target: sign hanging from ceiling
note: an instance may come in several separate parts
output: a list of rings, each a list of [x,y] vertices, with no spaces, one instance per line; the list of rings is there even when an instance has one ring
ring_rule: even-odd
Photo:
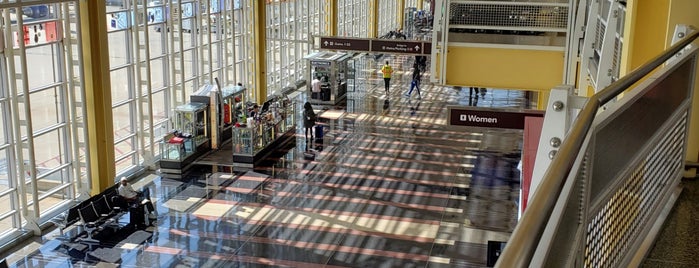
[[[462,106],[450,106],[448,109],[448,122],[450,126],[484,127],[493,128],[516,129],[524,129],[525,121],[525,117],[544,117],[544,111],[528,110],[509,110],[485,108]]]
[[[419,55],[427,55],[431,54],[431,42],[389,39],[372,39],[350,38],[324,37],[320,37],[319,49],[332,50],[359,51],[365,52],[388,53],[410,54]]]
[[[371,40],[371,52],[397,53],[420,54],[423,54],[423,43],[421,42],[408,41],[392,40]]]

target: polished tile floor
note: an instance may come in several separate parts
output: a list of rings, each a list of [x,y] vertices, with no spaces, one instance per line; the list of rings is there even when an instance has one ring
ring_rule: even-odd
[[[212,154],[207,161],[221,161],[217,166],[200,166],[189,176],[180,180],[152,174],[139,178],[134,187],[149,187],[159,215],[155,225],[146,229],[147,237],[143,243],[105,242],[92,248],[116,254],[116,263],[107,263],[89,255],[72,252],[53,232],[41,238],[36,250],[21,250],[9,257],[11,267],[379,267],[486,267],[487,241],[506,241],[516,222],[519,196],[519,174],[517,169],[522,132],[481,129],[451,128],[445,125],[447,105],[527,108],[531,102],[524,91],[490,90],[474,96],[468,88],[458,89],[428,85],[428,77],[424,77],[421,99],[404,97],[409,85],[411,58],[406,56],[387,58],[397,70],[388,97],[378,74],[380,63],[366,55],[357,71],[358,87],[348,93],[346,106],[316,107],[326,132],[321,140],[305,140],[300,126],[294,142],[277,151],[253,170],[237,170]],[[304,160],[304,150],[315,153],[315,160]],[[294,97],[300,106],[306,99],[301,94]]]

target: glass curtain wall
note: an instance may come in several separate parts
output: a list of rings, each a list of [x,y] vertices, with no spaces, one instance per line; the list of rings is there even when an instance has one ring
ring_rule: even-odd
[[[401,28],[397,21],[397,16],[398,12],[397,1],[393,0],[379,0],[378,21],[378,35],[382,36],[392,31],[397,30]]]
[[[413,7],[417,7],[418,1],[422,1],[420,0],[404,0],[405,6],[406,8]]]
[[[368,38],[369,8],[369,4],[368,0],[338,0],[338,35],[341,36],[363,38]]]
[[[48,3],[33,1],[31,6],[14,3],[0,3],[0,15],[2,31],[0,38],[0,115],[0,233],[0,241],[6,242],[17,234],[19,229],[38,231],[41,220],[63,211],[68,202],[84,191],[83,186],[88,184],[87,178],[88,170],[86,143],[84,92],[81,87],[82,81],[81,51],[79,41],[79,12],[76,1],[52,1]]]
[[[298,0],[294,1],[271,1],[266,4],[266,39],[267,89],[268,95],[282,92],[285,87],[296,87],[296,82],[304,79],[306,64],[302,58],[310,53],[312,36],[321,34],[322,25],[321,20],[321,15],[327,4],[324,0]]]
[[[222,86],[239,82],[247,84],[255,77],[243,76],[243,72],[252,73],[245,64],[250,60],[249,51],[240,48],[249,46],[251,32],[248,28],[249,15],[243,8],[250,8],[254,0],[236,0],[232,1],[214,0],[106,0],[107,10],[112,102],[115,137],[115,153],[117,174],[126,174],[152,164],[160,158],[158,144],[171,127],[169,119],[173,108],[189,101],[189,95],[205,84],[214,84],[217,77]]]

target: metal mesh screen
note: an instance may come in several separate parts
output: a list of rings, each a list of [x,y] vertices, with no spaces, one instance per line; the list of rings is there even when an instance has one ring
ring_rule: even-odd
[[[487,3],[484,1],[461,1],[450,3],[449,16],[449,28],[485,29],[514,30],[519,30],[549,32],[565,32],[567,27],[568,9],[567,4],[537,3],[528,2],[524,3],[512,2],[497,2]]]
[[[619,63],[621,59],[621,50],[622,42],[619,38],[615,38],[614,42],[614,46],[612,62],[612,69],[611,67],[613,77],[612,81],[614,81],[619,78],[620,65]]]
[[[600,19],[596,20],[596,25],[595,40],[594,47],[597,52],[601,51],[605,34],[606,30],[606,27],[602,22]]]
[[[634,172],[622,182],[611,196],[603,204],[597,211],[590,211],[590,218],[587,225],[583,263],[585,267],[619,267],[623,265],[622,258],[628,256],[631,244],[635,242],[637,237],[642,237],[647,225],[652,218],[652,213],[657,210],[656,206],[663,205],[658,199],[663,197],[671,187],[667,187],[674,174],[683,165],[683,143],[686,134],[687,118],[686,111],[661,139],[647,156],[635,166]]]

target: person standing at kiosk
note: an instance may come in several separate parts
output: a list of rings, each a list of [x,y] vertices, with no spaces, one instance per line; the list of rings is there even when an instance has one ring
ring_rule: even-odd
[[[387,96],[389,93],[390,84],[391,76],[393,72],[392,67],[390,66],[388,61],[386,61],[384,66],[382,67],[381,71],[383,74],[383,76],[385,84],[385,90]]]
[[[321,97],[319,96],[321,91],[321,87],[322,83],[318,77],[317,76],[312,80],[311,85],[311,92],[312,90],[311,98],[316,99],[320,99]]]

